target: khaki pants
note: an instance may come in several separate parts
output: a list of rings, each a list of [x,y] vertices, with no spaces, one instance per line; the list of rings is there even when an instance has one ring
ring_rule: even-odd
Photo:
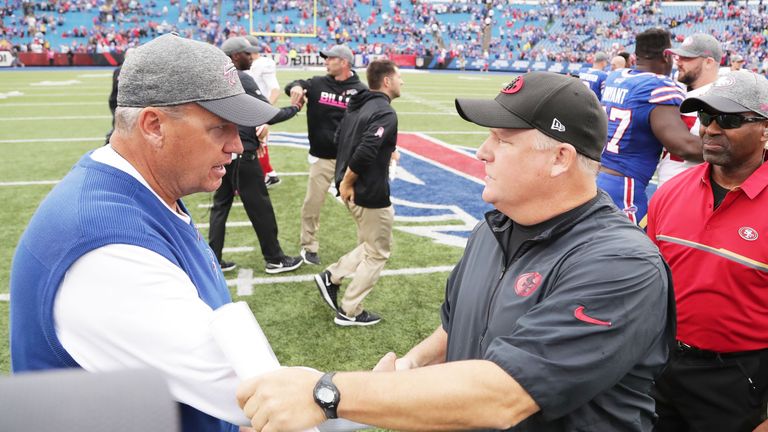
[[[321,209],[327,194],[330,186],[334,180],[335,174],[335,159],[324,159],[320,158],[314,163],[310,165],[309,178],[305,198],[301,210],[301,232],[300,236],[301,248],[314,253],[318,253],[319,245],[317,235],[319,228],[319,221]]]
[[[358,316],[363,310],[362,303],[365,297],[370,293],[390,255],[392,239],[392,229],[394,218],[394,206],[374,209],[366,208],[349,203],[346,205],[357,225],[358,241],[357,247],[342,257],[334,264],[326,269],[331,273],[331,281],[340,285],[342,280],[352,273],[356,274],[345,291],[340,304],[341,312],[350,317]]]

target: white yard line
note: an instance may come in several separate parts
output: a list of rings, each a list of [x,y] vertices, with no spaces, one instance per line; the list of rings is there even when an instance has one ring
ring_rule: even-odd
[[[103,101],[101,102],[51,102],[29,103],[6,103],[0,102],[0,108],[9,107],[24,107],[39,106],[43,107],[60,106],[80,106],[84,105],[97,106],[95,105],[101,106],[105,105]]]
[[[253,280],[253,269],[240,269],[238,272],[237,278],[234,282],[237,289],[237,296],[249,296],[253,294],[253,284],[249,281]]]
[[[42,143],[65,142],[79,142],[104,141],[105,137],[103,136],[101,137],[70,138],[46,138],[26,139],[22,139],[0,140],[0,144],[23,143]]]
[[[227,286],[236,286],[238,290],[238,295],[240,295],[240,289],[247,293],[246,285],[250,284],[251,288],[251,292],[243,295],[251,295],[253,285],[276,284],[286,283],[307,282],[314,281],[314,274],[306,275],[283,276],[265,277],[254,277],[246,279],[240,275],[246,271],[251,269],[241,269],[236,279],[227,280]],[[397,276],[440,273],[447,273],[453,270],[453,266],[433,266],[435,267],[394,269],[384,270],[380,273],[382,277]]]
[[[51,116],[29,117],[0,117],[0,121],[48,121],[71,120],[89,120],[112,119],[112,116],[102,115],[96,116]]]
[[[30,93],[26,93],[22,95],[13,97],[35,98],[48,97],[62,97],[67,98],[89,96],[97,96],[106,98],[109,94],[108,92],[92,93],[83,93],[75,91],[70,93],[36,93],[34,94]]]
[[[4,182],[0,182],[0,187],[17,186],[43,185],[52,185],[56,184],[61,180],[44,180],[40,181],[26,181]]]
[[[244,268],[239,270],[238,274],[236,278],[227,280],[227,285],[236,287],[237,292],[237,296],[249,296],[253,294],[253,288],[255,285],[276,284],[303,282],[314,281],[314,274],[305,275],[262,277],[253,277],[253,270]],[[417,275],[422,274],[445,273],[452,271],[454,266],[433,266],[435,267],[391,269],[382,271],[381,277]],[[0,302],[10,302],[10,295],[6,293],[0,293]]]

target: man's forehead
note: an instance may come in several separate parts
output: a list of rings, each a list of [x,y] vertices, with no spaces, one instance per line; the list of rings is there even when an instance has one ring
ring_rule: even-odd
[[[531,131],[538,132],[536,129],[532,128],[520,129],[498,128],[490,128],[489,130],[491,134],[501,138],[502,137],[510,137],[522,135],[526,133]]]

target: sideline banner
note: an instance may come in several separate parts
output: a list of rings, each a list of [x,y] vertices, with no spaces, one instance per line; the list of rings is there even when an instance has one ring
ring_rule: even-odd
[[[13,57],[11,52],[9,51],[0,51],[0,67],[9,67],[12,65],[14,57]]]
[[[264,53],[260,55],[272,58],[275,62],[278,68],[295,68],[318,67],[325,67],[325,60],[317,53],[297,53],[294,55],[279,53]],[[359,68],[364,66],[362,56],[356,54],[353,67]]]
[[[525,73],[531,71],[546,71],[563,74],[576,74],[582,67],[591,66],[587,63],[553,62],[545,61],[515,60],[509,60],[503,59],[487,60],[483,58],[466,58],[466,70],[482,70],[487,61],[488,65],[488,70],[521,73]],[[458,69],[457,63],[457,59],[453,58],[446,67],[448,69]]]

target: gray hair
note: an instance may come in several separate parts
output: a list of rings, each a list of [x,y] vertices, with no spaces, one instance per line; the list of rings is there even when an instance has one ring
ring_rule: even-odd
[[[577,152],[577,159],[579,167],[583,172],[591,176],[596,177],[599,171],[600,163]],[[537,150],[550,150],[555,148],[561,142],[538,131],[537,135],[533,145],[533,148]]]
[[[128,135],[135,127],[141,112],[144,108],[134,107],[117,107],[115,111],[115,131],[121,134]],[[178,119],[183,117],[185,105],[175,105],[177,106],[156,107],[156,108],[172,118]]]

